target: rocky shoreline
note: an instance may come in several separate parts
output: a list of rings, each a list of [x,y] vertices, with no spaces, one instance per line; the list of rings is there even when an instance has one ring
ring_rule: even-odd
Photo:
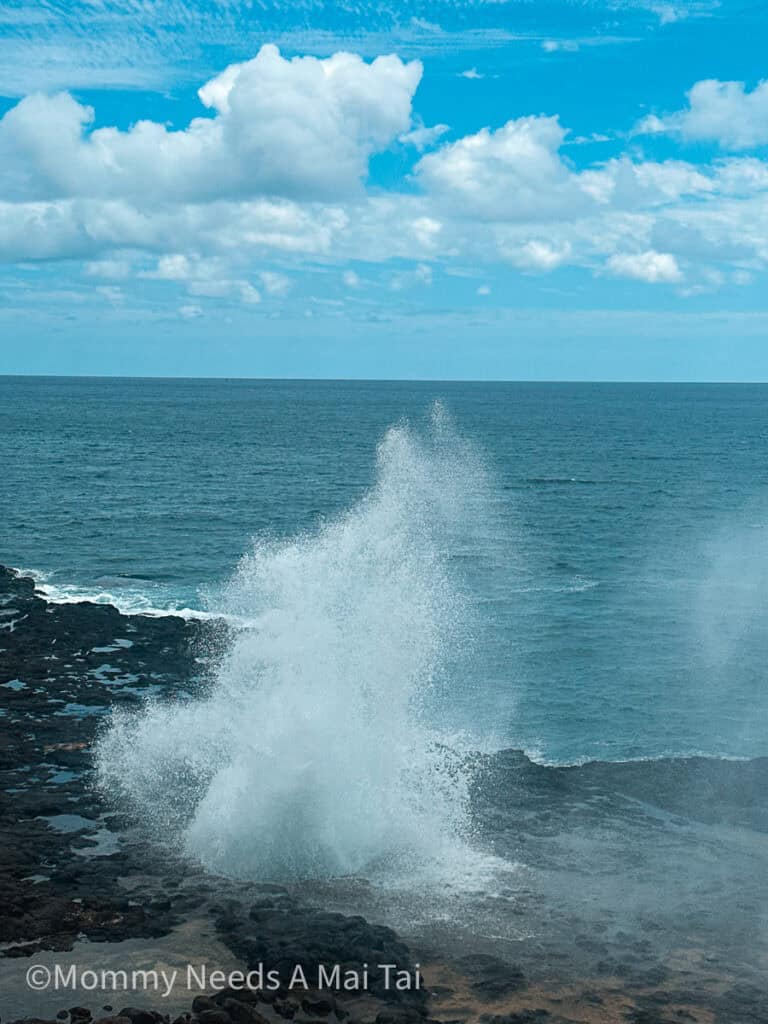
[[[109,709],[202,687],[228,638],[225,625],[173,617],[125,616],[109,605],[47,603],[30,579],[0,567],[0,901],[0,1016],[3,1022],[21,1020],[152,1024],[172,1020],[217,1024],[317,1024],[334,1020],[365,1024],[420,1024],[431,1021],[494,1024],[659,1024],[766,1024],[768,1020],[768,902],[765,895],[768,859],[768,760],[729,764],[693,759],[620,766],[596,764],[564,769],[543,768],[511,750],[490,759],[475,797],[478,837],[490,852],[522,866],[514,897],[482,892],[472,897],[477,922],[414,925],[404,937],[393,925],[387,897],[369,898],[362,883],[345,894],[321,887],[247,883],[216,877],[141,836],[127,816],[105,802],[93,787],[92,745]],[[56,964],[81,970],[178,969],[190,964],[243,973],[262,966],[279,971],[280,984],[273,990],[179,986],[168,999],[154,991],[31,991],[24,978],[31,964],[51,969]],[[363,990],[333,990],[314,984],[320,965],[350,971],[390,963],[422,978],[419,988],[386,986],[376,970]],[[306,971],[307,988],[290,987],[286,978],[297,964]]]
[[[108,604],[48,604],[35,590],[33,581],[0,567],[0,824],[4,839],[0,852],[0,939],[3,960],[48,963],[50,953],[68,953],[87,944],[90,960],[98,943],[110,947],[139,939],[148,948],[192,923],[206,922],[215,938],[216,953],[233,970],[263,962],[285,970],[288,962],[303,967],[309,980],[316,976],[318,964],[394,962],[407,968],[411,954],[390,929],[303,905],[282,886],[242,884],[206,876],[199,868],[149,844],[93,790],[90,751],[106,709],[140,702],[146,693],[158,694],[205,685],[206,670],[226,636],[225,626],[173,617],[124,616]],[[199,995],[189,1010],[204,1024],[260,1019],[255,1004],[266,1019],[321,1019],[333,1011],[340,1019],[348,1016],[329,993],[321,998],[311,987],[296,1000],[284,988],[258,996],[226,990],[210,998]],[[397,1004],[399,1012],[422,1019],[426,993],[399,993],[374,982],[369,989],[372,1003]],[[71,1010],[70,1018],[126,1017],[139,1024],[160,1018],[148,1006],[115,1014],[95,1007]],[[28,992],[29,1018],[43,1019],[37,1006],[43,998]],[[7,979],[0,989],[2,1020],[7,1020]],[[190,962],[200,961],[200,949],[188,949]]]

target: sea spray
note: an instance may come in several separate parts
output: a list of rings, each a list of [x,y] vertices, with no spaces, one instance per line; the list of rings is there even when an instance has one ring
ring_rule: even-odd
[[[138,713],[117,713],[97,745],[98,776],[103,790],[121,795],[150,829],[164,838],[180,837],[185,851],[212,870],[243,878],[312,878],[364,871],[373,865],[411,858],[423,863],[466,835],[469,778],[460,744],[430,724],[458,650],[467,648],[473,615],[452,561],[471,540],[487,484],[480,461],[454,432],[442,407],[435,405],[428,430],[419,433],[404,423],[389,430],[378,447],[376,482],[354,507],[315,530],[288,541],[257,540],[219,599],[218,611],[249,624],[237,633],[206,695],[193,700],[149,703]]]

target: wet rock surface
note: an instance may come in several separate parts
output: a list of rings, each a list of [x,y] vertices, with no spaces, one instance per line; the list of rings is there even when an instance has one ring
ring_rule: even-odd
[[[94,793],[91,748],[104,713],[113,706],[137,705],[144,695],[199,685],[218,638],[212,631],[174,617],[125,617],[109,605],[48,603],[35,593],[33,581],[0,567],[0,827],[5,841],[0,846],[0,884],[5,895],[0,908],[0,942],[9,944],[4,956],[27,956],[41,949],[67,949],[78,935],[96,941],[161,934],[174,923],[173,908],[154,905],[148,892],[144,901],[115,892],[115,879],[122,874],[163,864],[156,853],[137,839],[118,846],[116,838],[126,824]]]
[[[622,765],[590,764],[572,768],[542,768],[514,750],[480,760],[473,799],[477,842],[518,868],[512,890],[473,895],[474,920],[429,921],[392,929],[396,894],[367,895],[362,883],[349,889],[246,883],[211,876],[169,847],[153,845],[93,787],[92,748],[101,724],[112,708],[138,706],[148,694],[162,699],[202,688],[228,637],[225,626],[173,617],[126,616],[107,605],[46,603],[31,581],[0,567],[0,1016],[3,1022],[21,1019],[111,1024],[270,1024],[339,1021],[401,1024],[478,1021],[484,1024],[680,1024],[768,1024],[768,899],[768,760],[729,764],[694,758]],[[277,970],[282,981],[276,990],[182,989],[170,1001],[152,992],[32,993],[23,980],[30,963],[97,966],[170,964],[195,961],[248,972],[260,965]],[[314,985],[320,964],[352,971],[386,963],[422,975],[420,989],[389,989],[374,969],[365,990],[330,991]],[[308,988],[289,988],[285,976],[299,964],[307,974]],[[408,895],[397,910],[408,921]]]

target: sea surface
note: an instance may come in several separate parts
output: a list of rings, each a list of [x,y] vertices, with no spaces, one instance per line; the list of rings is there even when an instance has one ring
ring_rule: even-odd
[[[380,664],[412,673],[404,700],[420,694],[441,726],[464,730],[487,747],[518,747],[547,764],[640,759],[693,754],[742,759],[768,754],[768,387],[753,385],[665,385],[102,379],[0,377],[0,563],[33,572],[51,600],[107,600],[128,611],[231,615],[275,637],[274,616],[292,648],[269,654],[288,673],[299,654],[303,673],[315,660],[336,714],[358,663],[367,685]],[[393,677],[383,671],[374,690],[383,707]],[[342,687],[332,674],[340,664],[347,674]],[[429,558],[413,549],[423,536]]]

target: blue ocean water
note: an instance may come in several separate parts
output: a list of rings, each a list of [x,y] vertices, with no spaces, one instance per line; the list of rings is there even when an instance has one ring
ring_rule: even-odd
[[[745,385],[657,385],[16,378],[0,378],[0,562],[35,572],[54,600],[108,599],[127,610],[210,609],[254,537],[300,540],[362,500],[376,480],[376,449],[389,427],[407,420],[415,431],[425,430],[436,399],[449,413],[456,432],[483,459],[492,485],[447,554],[472,608],[471,651],[456,654],[442,700],[441,716],[496,745],[520,746],[543,761],[609,760],[695,753],[732,757],[768,755],[768,613],[768,465],[768,387]]]

